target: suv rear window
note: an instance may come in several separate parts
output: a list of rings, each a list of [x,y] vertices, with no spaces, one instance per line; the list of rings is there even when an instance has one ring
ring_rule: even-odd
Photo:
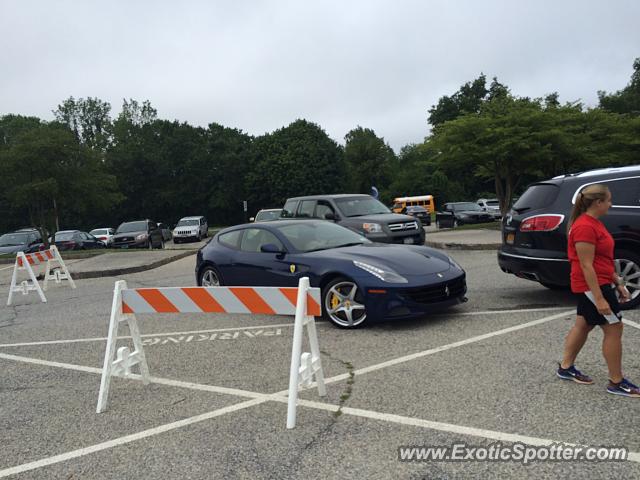
[[[557,197],[560,189],[554,184],[540,183],[542,184],[537,184],[531,185],[517,201],[512,208],[518,212],[529,210],[534,210],[543,208],[553,203]]]

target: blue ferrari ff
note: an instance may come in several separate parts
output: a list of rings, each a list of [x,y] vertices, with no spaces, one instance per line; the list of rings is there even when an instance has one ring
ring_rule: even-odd
[[[323,315],[339,327],[350,328],[362,326],[366,321],[418,317],[438,308],[450,306],[466,301],[466,283],[464,270],[452,259],[442,252],[423,246],[399,245],[375,243],[348,229],[330,222],[319,220],[286,220],[284,221],[244,224],[222,230],[198,252],[196,267],[197,284],[201,286],[297,286],[300,277],[309,276],[311,286],[321,287]]]

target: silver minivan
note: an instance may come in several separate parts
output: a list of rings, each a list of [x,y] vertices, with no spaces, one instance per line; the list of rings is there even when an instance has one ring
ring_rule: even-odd
[[[206,218],[203,216],[190,216],[181,218],[173,231],[173,239],[174,243],[179,243],[192,239],[198,241],[208,236],[208,224]]]

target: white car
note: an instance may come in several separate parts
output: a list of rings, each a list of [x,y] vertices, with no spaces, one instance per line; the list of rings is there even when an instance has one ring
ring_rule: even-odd
[[[106,227],[104,228],[99,228],[91,230],[89,233],[95,237],[103,243],[106,247],[110,247],[112,243],[112,239],[116,229]]]
[[[487,199],[481,198],[483,199],[478,199],[476,203],[485,211],[490,214],[491,214],[494,220],[501,220],[502,216],[499,205],[499,201],[496,199]]]
[[[198,241],[208,236],[208,224],[206,218],[202,216],[192,216],[188,217],[185,217],[180,220],[173,231],[173,240],[175,244],[192,239]]]

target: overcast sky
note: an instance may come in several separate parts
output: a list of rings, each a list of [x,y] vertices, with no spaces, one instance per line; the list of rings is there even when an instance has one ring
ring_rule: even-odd
[[[0,115],[11,113],[53,119],[51,111],[67,97],[97,97],[111,103],[113,118],[119,113],[123,98],[148,99],[158,111],[159,117],[204,126],[213,121],[257,136],[278,129],[301,117],[318,124],[334,139],[343,144],[345,134],[357,125],[372,129],[397,151],[406,144],[421,142],[428,131],[427,110],[443,95],[451,94],[484,71],[489,81],[494,75],[516,95],[538,97],[558,90],[561,102],[580,100],[591,106],[597,105],[597,90],[618,91],[630,81],[633,59],[640,56],[640,1],[536,0],[403,1],[397,0],[285,1],[281,0],[187,1],[82,0],[66,1],[0,0]]]

